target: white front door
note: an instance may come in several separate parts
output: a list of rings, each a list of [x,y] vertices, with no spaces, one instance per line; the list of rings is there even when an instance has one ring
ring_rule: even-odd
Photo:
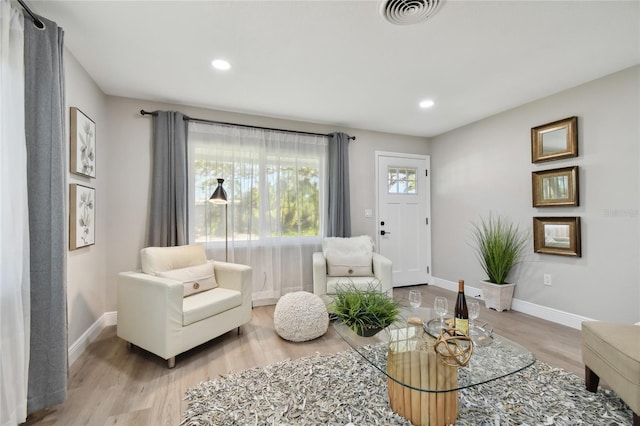
[[[394,287],[430,283],[431,249],[429,218],[430,212],[430,179],[428,170],[430,163],[430,156],[382,152],[376,152],[377,212],[377,244],[380,254],[392,260]]]

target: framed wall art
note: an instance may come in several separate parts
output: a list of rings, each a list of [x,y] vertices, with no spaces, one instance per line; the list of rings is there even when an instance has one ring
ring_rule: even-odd
[[[69,193],[70,204],[69,207],[70,214],[69,233],[69,246],[70,250],[74,250],[83,247],[95,244],[95,189],[85,186],[77,184],[70,184]]]
[[[576,157],[578,154],[578,140],[577,117],[574,116],[532,128],[531,131],[531,142],[532,162],[535,163],[565,158]]]
[[[580,217],[533,217],[533,223],[534,251],[537,253],[581,257],[581,242]]]
[[[578,165],[571,167],[561,168],[542,171],[536,171],[532,172],[532,193],[533,207],[573,206],[579,206],[579,202]]]
[[[93,178],[96,176],[96,123],[75,107],[70,107],[70,171],[73,173]]]

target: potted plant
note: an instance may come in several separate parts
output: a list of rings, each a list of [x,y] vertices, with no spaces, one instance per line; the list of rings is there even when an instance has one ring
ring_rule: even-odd
[[[486,307],[499,311],[510,310],[515,284],[506,282],[508,276],[513,267],[521,260],[527,240],[527,236],[517,225],[513,224],[510,220],[499,215],[490,214],[488,218],[482,218],[479,224],[474,223],[472,232],[473,240],[473,246],[477,258],[489,279],[481,282]]]
[[[333,302],[329,309],[332,314],[359,335],[369,337],[374,335],[381,330],[387,327],[396,321],[400,312],[399,304],[385,293],[378,290],[375,286],[371,285],[365,289],[357,288],[354,284],[349,284],[338,289]]]

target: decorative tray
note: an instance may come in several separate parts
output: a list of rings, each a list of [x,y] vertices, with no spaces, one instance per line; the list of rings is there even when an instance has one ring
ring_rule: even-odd
[[[470,326],[470,337],[476,346],[487,346],[494,342],[492,337],[493,329],[487,322],[481,325]],[[445,328],[453,328],[453,318],[445,318],[443,322],[438,318],[429,321],[423,324],[424,331],[434,337],[438,338],[442,329]]]
[[[453,327],[453,318],[443,318],[442,323],[439,318],[435,318],[430,320],[423,325],[424,330],[432,336],[436,338],[440,336],[441,329],[447,329]]]

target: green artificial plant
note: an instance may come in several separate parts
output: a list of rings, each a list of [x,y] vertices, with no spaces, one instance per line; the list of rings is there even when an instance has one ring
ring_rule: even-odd
[[[370,284],[368,288],[364,289],[359,288],[351,283],[347,285],[339,286],[330,309],[333,314],[356,333],[362,335],[366,334],[367,330],[376,329],[384,329],[396,321],[400,312],[399,305],[396,301],[385,293],[378,290],[377,286]]]
[[[512,268],[521,260],[527,240],[527,236],[517,225],[513,224],[510,220],[499,215],[490,214],[488,218],[482,218],[479,224],[474,223],[472,233],[475,253],[490,282],[496,284],[504,284]]]

